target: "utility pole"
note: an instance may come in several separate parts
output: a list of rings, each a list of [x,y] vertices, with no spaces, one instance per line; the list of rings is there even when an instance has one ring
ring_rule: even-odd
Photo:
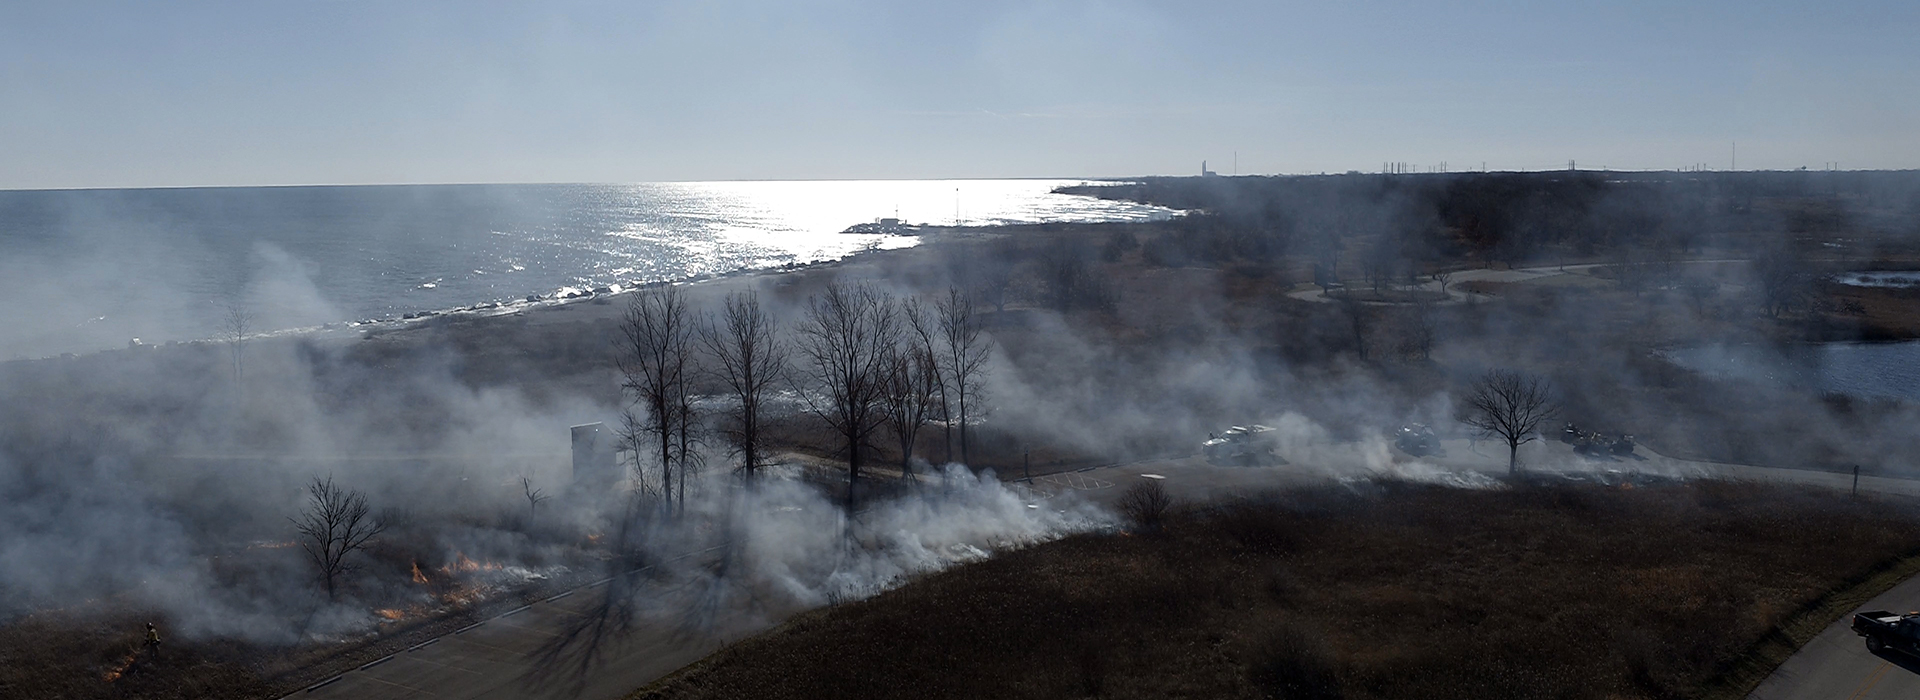
[[[1852,468],[1853,477],[1851,498],[1857,498],[1860,472],[1860,466],[1856,464]]]
[[[1737,140],[1732,142],[1730,160],[1730,171],[1737,171]]]

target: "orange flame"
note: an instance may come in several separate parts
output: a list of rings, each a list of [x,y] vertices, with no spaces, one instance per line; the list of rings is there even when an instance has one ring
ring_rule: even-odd
[[[397,609],[379,609],[374,611],[377,615],[390,621],[395,621],[401,619],[406,614],[402,611]]]
[[[424,575],[419,566],[417,561],[412,562],[412,581],[417,584],[424,584],[428,583],[428,579]]]
[[[119,680],[135,661],[137,654],[133,653],[129,653],[125,657],[122,662],[118,667],[103,674],[103,680],[110,683]]]
[[[489,560],[477,562],[469,558],[462,553],[456,552],[456,558],[454,562],[442,567],[441,572],[451,574],[456,572],[467,573],[479,571],[496,571],[503,568],[501,564]]]

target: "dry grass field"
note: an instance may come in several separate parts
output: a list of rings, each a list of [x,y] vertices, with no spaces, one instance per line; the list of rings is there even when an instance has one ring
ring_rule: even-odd
[[[931,576],[869,600],[809,613],[772,632],[747,640],[630,696],[630,700],[697,698],[1167,698],[1670,698],[1721,695],[1751,681],[1752,656],[1777,643],[1783,629],[1837,591],[1849,591],[1916,554],[1920,517],[1911,506],[1739,483],[1701,482],[1630,489],[1560,486],[1471,491],[1397,485],[1291,493],[1177,515],[1160,535],[1085,535]]]

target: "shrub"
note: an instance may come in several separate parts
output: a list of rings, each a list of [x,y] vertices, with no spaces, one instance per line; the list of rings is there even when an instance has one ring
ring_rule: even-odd
[[[1149,480],[1134,484],[1120,498],[1119,507],[1120,513],[1144,530],[1157,532],[1172,504],[1172,498],[1158,480]]]

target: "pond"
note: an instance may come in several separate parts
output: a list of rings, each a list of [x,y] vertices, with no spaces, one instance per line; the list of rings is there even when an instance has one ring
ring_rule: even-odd
[[[1737,379],[1820,393],[1840,393],[1862,398],[1885,397],[1920,402],[1920,340],[1878,343],[1840,342],[1783,345],[1715,345],[1663,350],[1660,354],[1677,365],[1713,378]]]
[[[1920,286],[1920,271],[1854,271],[1835,274],[1830,277],[1831,281],[1844,285],[1859,287],[1894,288],[1902,288]]]

